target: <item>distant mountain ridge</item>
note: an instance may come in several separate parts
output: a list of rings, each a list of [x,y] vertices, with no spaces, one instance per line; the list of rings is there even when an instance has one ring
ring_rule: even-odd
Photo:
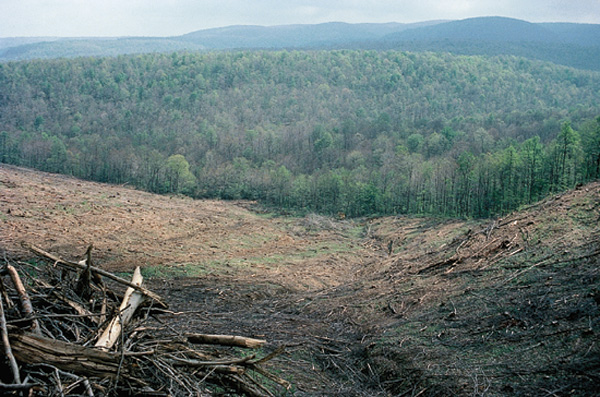
[[[164,38],[150,37],[94,38],[0,38],[0,61],[87,56],[109,56],[153,52],[253,49],[361,49],[446,52],[471,55],[513,55],[542,60],[584,69],[600,70],[600,24],[548,23],[532,23],[516,19],[501,17],[479,17],[455,21],[432,21],[408,24],[394,23],[373,23],[353,24],[336,22],[308,25],[251,26],[242,25],[200,30],[179,36]]]
[[[181,36],[180,39],[216,49],[253,48],[296,48],[300,47],[311,48],[338,45],[346,45],[350,43],[375,40],[379,40],[389,34],[426,26],[431,26],[443,21],[433,21],[413,24],[388,23],[380,24],[351,24],[339,22],[334,22],[310,25],[249,26],[233,26],[197,31]]]
[[[532,23],[516,19],[499,17],[480,17],[451,22],[399,32],[392,33],[383,39],[400,41],[415,40],[463,40],[497,42],[560,43],[600,47],[600,25],[595,25],[564,23]]]
[[[391,34],[385,37],[386,40],[467,40],[511,42],[520,42],[561,41],[557,34],[546,28],[537,24],[515,19],[498,17],[481,17],[449,22],[447,23],[421,28],[416,28],[409,31],[405,31]]]

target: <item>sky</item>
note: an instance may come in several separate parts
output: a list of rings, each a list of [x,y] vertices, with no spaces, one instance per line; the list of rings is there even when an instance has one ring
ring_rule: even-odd
[[[407,23],[435,20],[454,20],[480,16],[500,16],[516,18],[532,22],[555,22],[600,23],[600,0],[319,0],[315,1],[301,0],[0,0],[0,37],[24,37],[47,36],[73,37],[158,36],[175,36],[203,29],[233,25],[259,25],[308,24],[328,22],[368,23],[400,22]]]

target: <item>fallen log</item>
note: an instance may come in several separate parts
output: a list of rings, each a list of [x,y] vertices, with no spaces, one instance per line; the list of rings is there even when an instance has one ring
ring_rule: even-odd
[[[122,355],[60,341],[25,332],[11,332],[9,338],[14,355],[17,361],[23,364],[49,364],[61,370],[88,377],[116,378],[118,373],[125,374],[130,373],[126,364],[121,365]]]
[[[119,308],[119,312],[111,321],[108,326],[103,332],[97,341],[95,347],[107,350],[111,349],[114,346],[122,332],[122,328],[128,323],[144,299],[144,295],[138,291],[131,287],[129,287],[126,292]],[[135,270],[131,281],[133,285],[141,286],[143,279],[139,266]]]
[[[267,343],[265,340],[255,339],[241,336],[223,335],[197,334],[195,333],[189,333],[184,335],[190,344],[215,344],[227,346],[233,346],[249,348],[257,348],[262,346]]]

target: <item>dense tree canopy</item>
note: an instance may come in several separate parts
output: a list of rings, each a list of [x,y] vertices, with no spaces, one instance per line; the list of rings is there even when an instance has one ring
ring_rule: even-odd
[[[504,212],[600,175],[600,74],[511,57],[487,57],[344,50],[340,51],[305,51],[184,53],[37,61],[0,64],[0,161],[106,182],[129,183],[154,192],[187,194],[197,197],[256,199],[286,208],[352,216],[398,213],[429,213],[453,216],[486,216]]]

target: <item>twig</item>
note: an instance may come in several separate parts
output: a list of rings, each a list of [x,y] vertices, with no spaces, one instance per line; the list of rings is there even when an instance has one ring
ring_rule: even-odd
[[[277,383],[282,386],[288,390],[292,387],[291,383],[267,371],[260,367],[256,366],[252,366],[251,369],[259,373],[272,381]]]
[[[269,397],[273,394],[266,394],[258,390],[252,385],[245,381],[242,377],[234,375],[227,377],[232,380],[235,385],[237,386],[248,395],[254,397]]]
[[[56,318],[62,319],[69,318],[89,318],[98,317],[102,314],[92,313],[89,314],[40,314],[26,318],[29,319],[36,320]],[[23,322],[23,319],[16,319],[14,320],[8,320],[6,324],[12,324],[19,323]]]
[[[516,272],[512,275],[503,281],[501,284],[505,284],[511,281],[516,278],[522,274],[526,273],[526,272],[535,268],[548,262],[548,260],[544,260],[540,262],[539,262],[524,269]]]
[[[256,357],[253,355],[239,359],[235,359],[216,361],[205,361],[186,359],[182,359],[169,354],[168,356],[171,360],[183,365],[196,366],[222,366],[238,364],[242,364],[250,361]]]
[[[248,378],[256,387],[264,392],[267,396],[271,397],[275,397],[266,387],[259,383],[252,377],[248,374],[246,374],[246,378]]]
[[[55,367],[54,375],[55,375],[57,387],[59,391],[60,396],[64,397],[63,387],[61,382],[59,370],[56,368]]]
[[[285,351],[285,346],[281,346],[276,349],[276,350],[272,352],[268,355],[260,359],[254,360],[251,361],[250,364],[260,364],[268,361],[280,355]]]
[[[89,397],[94,397],[94,394],[88,379],[86,377],[82,376],[81,377],[72,373],[64,371],[61,370],[52,365],[48,364],[37,364],[40,366],[47,367],[55,370],[55,373],[75,380],[79,382],[80,381],[83,383],[85,388],[86,388],[86,392]]]

